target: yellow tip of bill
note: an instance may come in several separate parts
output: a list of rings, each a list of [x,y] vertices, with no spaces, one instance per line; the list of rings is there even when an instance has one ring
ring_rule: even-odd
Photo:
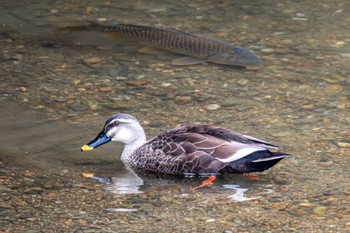
[[[93,147],[89,147],[88,145],[84,145],[81,149],[81,151],[90,151],[94,149]]]

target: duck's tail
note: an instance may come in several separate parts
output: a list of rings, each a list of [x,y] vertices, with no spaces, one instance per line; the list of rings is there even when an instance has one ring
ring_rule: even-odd
[[[236,161],[232,162],[227,166],[223,169],[224,172],[237,173],[261,172],[268,169],[272,167],[279,162],[279,161],[288,156],[288,154],[281,152],[273,152],[266,150],[262,150],[264,151],[257,151],[251,154]]]

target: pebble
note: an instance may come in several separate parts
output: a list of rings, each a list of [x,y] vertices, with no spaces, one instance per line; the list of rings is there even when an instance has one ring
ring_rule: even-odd
[[[289,49],[287,48],[279,48],[281,49],[276,49],[275,52],[279,54],[288,54],[293,52]]]
[[[5,192],[9,192],[13,191],[13,190],[4,185],[0,185],[0,193]]]
[[[83,104],[89,109],[94,111],[99,109],[101,108],[99,104],[95,101],[87,99],[85,99],[84,101],[83,99]]]
[[[350,53],[341,53],[340,55],[343,57],[348,58],[350,58]]]
[[[204,222],[208,223],[215,222],[215,219],[211,218],[209,219],[208,219]]]
[[[333,84],[334,85],[327,85],[324,89],[325,92],[329,94],[337,94],[342,92],[343,88],[342,86]]]
[[[246,79],[238,79],[236,83],[240,85],[241,86],[246,86],[248,82],[248,80]]]
[[[2,54],[2,58],[1,59],[5,61],[13,59],[12,58],[10,55],[6,54]]]
[[[101,87],[97,90],[100,92],[110,92],[114,89],[110,86],[105,86],[107,87]]]
[[[314,206],[313,205],[315,204],[308,202],[303,202],[298,204],[301,206],[306,207]]]
[[[91,57],[89,58],[85,58],[84,57],[83,62],[88,65],[92,65],[98,63],[99,63],[105,60],[105,58],[99,57]]]
[[[175,103],[180,104],[187,104],[192,102],[192,97],[190,96],[177,96],[175,99]]]
[[[310,53],[309,48],[304,46],[298,46],[294,49],[296,49],[297,54],[302,55],[306,55]]]
[[[35,230],[33,230],[29,229],[31,230],[27,230],[23,233],[38,233],[41,231]]]
[[[87,110],[86,106],[82,105],[70,105],[67,107],[75,111],[83,111]]]
[[[173,85],[170,83],[162,83],[161,86],[164,87],[168,87]]]
[[[214,111],[219,109],[222,107],[220,105],[216,104],[210,104],[206,106],[206,110],[210,111]]]
[[[340,110],[345,110],[346,108],[346,104],[344,103],[340,103],[342,104],[339,104],[335,107]]]
[[[11,58],[14,60],[22,60],[23,59],[23,55],[21,54],[16,54]]]
[[[1,209],[0,212],[0,217],[5,216],[7,216],[9,213],[9,211]]]
[[[28,188],[24,189],[24,191],[22,192],[29,194],[37,194],[43,191],[43,189],[39,187],[32,187]]]
[[[275,50],[271,48],[265,48],[260,50],[262,51],[260,52],[268,54],[269,53],[273,53]]]
[[[143,86],[149,83],[147,82],[149,81],[128,81],[127,84],[134,86]]]
[[[19,87],[19,91],[22,92],[27,92],[27,88],[25,87]]]
[[[286,130],[287,131],[283,131],[274,133],[270,133],[271,135],[277,138],[279,137],[283,138],[281,137],[287,137],[287,138],[291,136],[291,132],[290,132]]]
[[[345,78],[340,76],[332,75],[334,76],[330,77],[323,78],[324,81],[331,84],[335,84],[340,82],[341,81],[345,81]]]
[[[25,185],[30,186],[34,184],[34,180],[29,178],[24,178],[24,181]]]
[[[252,100],[247,100],[235,97],[231,97],[231,96],[226,98],[222,101],[221,105],[224,107],[226,107],[236,105],[248,105],[248,106],[254,103],[253,102]]]
[[[60,98],[55,99],[56,102],[63,103],[67,102],[67,99],[62,97]]]
[[[282,201],[281,198],[277,197],[278,198],[274,197],[268,198],[268,201],[271,202],[281,202]]]
[[[165,64],[161,63],[156,63],[152,64],[149,64],[148,67],[152,69],[159,69],[159,68],[163,69],[167,66]]]
[[[112,77],[124,76],[124,77],[128,76],[128,69],[123,66],[119,64],[114,64],[114,68],[109,71],[108,70],[108,74],[111,78]]]
[[[318,206],[313,209],[313,213],[317,214],[319,216],[324,216],[326,214],[327,208],[328,207],[322,206]]]
[[[80,87],[76,89],[78,90],[77,91],[81,92],[85,92],[86,90],[86,88]]]
[[[108,75],[111,77],[117,77],[121,76],[122,77],[126,77],[128,74],[128,70],[124,67],[118,67],[120,68],[113,69],[108,72]]]
[[[337,142],[337,146],[343,148],[350,148],[350,142]]]
[[[315,107],[315,105],[311,104],[304,104],[306,105],[302,105],[301,108],[304,109],[308,110],[316,108]]]
[[[126,109],[137,108],[139,104],[139,102],[133,101],[118,101],[118,102],[111,104],[107,104],[106,106],[112,109],[119,109],[117,110]]]
[[[227,97],[229,98],[225,98],[222,102],[221,104],[223,107],[227,107],[240,104],[241,102],[241,100],[233,97]]]

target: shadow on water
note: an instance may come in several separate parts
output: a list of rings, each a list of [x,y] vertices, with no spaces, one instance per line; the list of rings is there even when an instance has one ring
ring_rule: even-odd
[[[107,155],[98,156],[97,162],[92,156],[80,153],[80,147],[90,138],[84,136],[88,132],[94,133],[94,131],[69,125],[65,122],[48,120],[44,115],[12,102],[1,100],[0,105],[2,112],[0,116],[0,125],[1,129],[0,134],[2,139],[0,143],[1,145],[1,159],[9,163],[21,165],[28,168],[33,166],[43,168],[65,166],[73,166],[75,164],[91,162],[104,163],[115,160],[115,147],[109,151],[107,146]]]

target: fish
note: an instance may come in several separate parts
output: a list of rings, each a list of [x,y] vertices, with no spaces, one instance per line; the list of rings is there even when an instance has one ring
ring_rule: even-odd
[[[257,66],[261,66],[261,59],[254,53],[247,49],[240,47],[219,39],[192,34],[187,32],[175,29],[165,29],[151,26],[147,26],[128,24],[106,24],[91,22],[89,24],[80,26],[73,26],[69,28],[72,29],[94,31],[116,34],[124,38],[136,41],[146,46],[179,54],[186,55],[186,57],[178,58],[172,61],[172,65],[193,65],[207,62],[224,65],[228,65],[246,67]]]

